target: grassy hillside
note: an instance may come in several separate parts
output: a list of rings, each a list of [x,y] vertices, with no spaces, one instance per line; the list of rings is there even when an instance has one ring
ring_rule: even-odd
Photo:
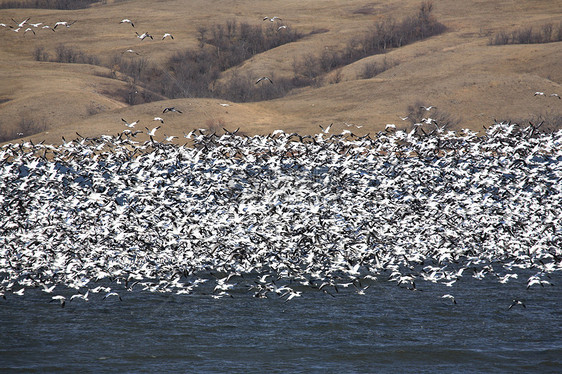
[[[278,128],[306,133],[318,132],[319,126],[334,123],[333,131],[339,132],[353,123],[355,133],[377,132],[391,122],[403,128],[411,124],[399,118],[420,105],[436,105],[439,111],[427,114],[449,122],[451,127],[480,130],[495,119],[524,121],[545,118],[554,124],[559,123],[562,115],[562,100],[548,96],[552,93],[562,94],[562,42],[524,44],[490,45],[495,34],[531,27],[538,32],[546,24],[553,24],[553,36],[562,21],[562,1],[540,0],[531,2],[434,0],[431,15],[447,28],[445,32],[342,65],[334,69],[304,76],[303,69],[320,57],[348,50],[378,23],[393,20],[397,23],[419,13],[420,0],[372,2],[366,1],[266,1],[140,0],[116,1],[106,0],[78,10],[34,9],[0,9],[0,38],[0,139],[31,138],[37,141],[59,142],[62,136],[73,138],[76,131],[85,136],[122,132],[126,128],[120,118],[130,121],[140,120],[137,129],[162,125],[156,137],[163,140],[164,134],[180,136],[196,127],[240,129],[247,134],[267,133]],[[203,28],[207,30],[207,40],[214,25],[225,25],[229,22],[244,23],[274,30],[283,25],[302,36],[297,40],[256,54],[242,63],[219,71],[209,91],[236,78],[240,90],[273,89],[299,78],[302,85],[273,100],[253,102],[232,102],[222,98],[205,97],[169,98],[156,91],[157,84],[177,84],[179,75],[167,71],[167,63],[173,55],[199,50]],[[259,88],[253,82],[261,76],[270,76],[275,83],[270,87]],[[96,64],[55,62],[64,60],[63,51],[69,51],[76,62],[92,62]],[[57,21],[77,21],[69,27],[60,24],[54,32],[42,26],[53,27]],[[134,32],[153,34],[153,39],[139,40]],[[163,108],[172,106],[184,113],[162,113]],[[367,79],[371,72],[382,66],[386,69]],[[29,17],[27,23],[16,33],[17,24]],[[125,18],[131,19],[136,26],[119,22]],[[217,53],[208,42],[202,49]],[[171,33],[175,39],[161,39],[164,33]],[[152,120],[156,116],[164,117],[164,124]],[[282,20],[262,20],[276,15]],[[150,86],[141,80],[152,77]],[[535,91],[545,92],[546,96],[534,95]],[[36,29],[29,24],[41,23]]]

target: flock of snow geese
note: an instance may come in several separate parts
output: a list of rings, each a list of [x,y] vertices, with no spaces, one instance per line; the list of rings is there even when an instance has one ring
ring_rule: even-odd
[[[503,284],[518,279],[530,293],[537,287],[554,287],[551,276],[562,269],[562,131],[542,133],[539,125],[520,126],[502,121],[491,126],[483,136],[471,131],[431,131],[386,129],[373,136],[357,136],[348,130],[333,135],[329,126],[316,135],[302,135],[278,130],[268,135],[245,136],[233,130],[218,134],[199,129],[186,134],[186,146],[156,141],[138,142],[125,131],[117,136],[78,137],[59,146],[28,142],[5,144],[0,150],[0,295],[6,300],[17,300],[32,289],[62,308],[70,302],[125,300],[127,292],[191,294],[213,297],[247,297],[293,299],[316,291],[329,298],[352,292],[366,294],[375,282],[392,281],[406,292],[421,291],[429,281],[443,288],[443,300],[452,304],[461,303],[452,286],[461,287],[467,278],[492,278]],[[525,300],[516,299],[504,309],[525,308]]]
[[[34,23],[29,22],[30,18],[29,17],[21,21],[18,21],[12,18],[11,21],[15,24],[0,23],[0,27],[10,30],[17,33],[21,32],[24,35],[30,32],[36,36],[36,30],[49,30],[55,32],[58,27],[70,28],[76,21],[60,21],[56,22],[51,26],[46,24],[42,22]]]

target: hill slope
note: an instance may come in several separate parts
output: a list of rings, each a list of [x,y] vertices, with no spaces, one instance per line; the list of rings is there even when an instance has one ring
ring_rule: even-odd
[[[131,80],[120,72],[121,67],[110,64],[114,56],[140,60],[160,66],[176,52],[198,47],[198,29],[234,20],[255,25],[265,25],[264,17],[280,16],[283,23],[307,36],[300,40],[266,51],[223,73],[224,80],[233,74],[253,79],[266,75],[289,79],[294,75],[293,65],[309,54],[317,55],[326,50],[342,50],[355,37],[366,32],[376,21],[391,18],[398,20],[415,13],[421,4],[418,0],[376,2],[360,1],[285,1],[281,3],[268,1],[164,1],[132,0],[101,3],[86,9],[68,11],[36,9],[0,9],[0,22],[15,28],[0,28],[0,136],[23,134],[25,138],[58,142],[62,136],[73,137],[76,130],[85,136],[121,132],[124,128],[121,118],[131,121],[141,119],[138,128],[162,126],[157,136],[178,135],[198,127],[234,129],[238,127],[247,134],[269,132],[278,128],[306,133],[318,132],[319,126],[334,123],[333,132],[347,127],[344,123],[357,125],[356,133],[377,132],[388,123],[407,126],[399,117],[407,114],[407,108],[418,103],[437,106],[440,113],[453,119],[454,127],[479,130],[494,119],[531,119],[539,116],[557,118],[561,117],[562,101],[552,97],[534,96],[535,91],[562,94],[562,42],[496,46],[488,45],[489,37],[500,30],[510,31],[527,26],[539,27],[547,23],[560,24],[562,12],[562,1],[539,1],[515,3],[511,1],[434,1],[433,15],[448,28],[445,33],[351,63],[319,79],[313,87],[300,88],[279,99],[254,103],[230,103],[226,100],[192,98],[156,101],[130,106],[131,95],[145,95],[139,85],[131,89]],[[108,67],[83,64],[36,61],[34,57],[41,49],[53,58],[59,45],[81,52]],[[373,62],[381,64],[385,59],[393,66],[371,79],[359,79],[366,65]],[[70,27],[58,26],[56,32],[39,28],[58,21],[75,21]],[[154,40],[139,40],[134,32],[154,34]],[[173,105],[185,113],[162,113],[162,109]],[[29,23],[44,23],[32,32],[23,33]],[[16,21],[28,18],[28,23],[16,34]],[[133,19],[135,27],[118,22],[124,18]],[[160,40],[165,31],[174,34],[174,39]],[[164,116],[164,125],[152,120],[156,116]],[[134,49],[136,53],[122,53],[127,49]]]

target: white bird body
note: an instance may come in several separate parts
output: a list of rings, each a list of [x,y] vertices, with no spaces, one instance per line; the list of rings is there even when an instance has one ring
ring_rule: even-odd
[[[124,122],[126,126],[130,128],[134,128],[136,124],[137,124],[141,121],[139,120],[137,120],[131,123],[129,123],[124,119],[122,118],[121,120]]]
[[[135,27],[133,22],[129,19],[128,20],[127,18],[122,20],[121,19],[120,24],[123,23],[127,23],[131,24],[132,27]]]
[[[30,18],[29,16],[28,18],[27,18],[19,23],[12,18],[12,22],[13,20],[17,25],[20,28],[24,26]]]
[[[171,37],[169,38],[174,39],[173,35],[169,33],[165,33],[162,38],[162,40],[163,40],[168,37]]]
[[[438,109],[434,106],[427,106],[429,107],[424,106],[420,106],[420,108],[422,108],[426,110],[426,111],[430,111],[432,109]]]
[[[152,136],[154,136],[156,132],[161,126],[156,126],[158,127],[155,127],[151,130],[149,130],[146,126],[145,128],[147,131],[147,135]]]
[[[71,21],[73,22],[67,21],[58,21],[60,22],[56,22],[53,28],[55,29],[59,26],[64,26],[68,28],[76,22],[77,21]]]
[[[153,39],[153,36],[151,35],[147,32],[146,32],[142,34],[138,34],[136,31],[135,33],[139,39],[143,40],[148,37],[151,39]]]

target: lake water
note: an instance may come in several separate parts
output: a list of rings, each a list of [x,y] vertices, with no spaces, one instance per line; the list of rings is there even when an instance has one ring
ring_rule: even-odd
[[[123,301],[113,298],[102,300],[102,294],[90,294],[90,302],[75,300],[62,308],[57,302],[49,303],[51,296],[37,289],[28,289],[23,296],[9,295],[6,300],[0,299],[0,372],[135,372],[271,373],[276,372],[319,373],[414,372],[418,373],[485,372],[562,373],[562,299],[559,286],[562,276],[552,273],[551,282],[557,286],[526,288],[526,277],[503,285],[490,278],[479,280],[466,275],[451,287],[421,282],[417,286],[421,291],[407,290],[385,280],[373,282],[363,295],[358,295],[351,287],[332,296],[310,289],[288,302],[280,298],[256,299],[246,292],[234,293],[234,298],[215,299],[204,295],[151,294],[138,291],[121,293]],[[526,309],[521,304],[508,309],[513,299],[525,301]],[[440,297],[444,294],[454,294],[457,304]]]

